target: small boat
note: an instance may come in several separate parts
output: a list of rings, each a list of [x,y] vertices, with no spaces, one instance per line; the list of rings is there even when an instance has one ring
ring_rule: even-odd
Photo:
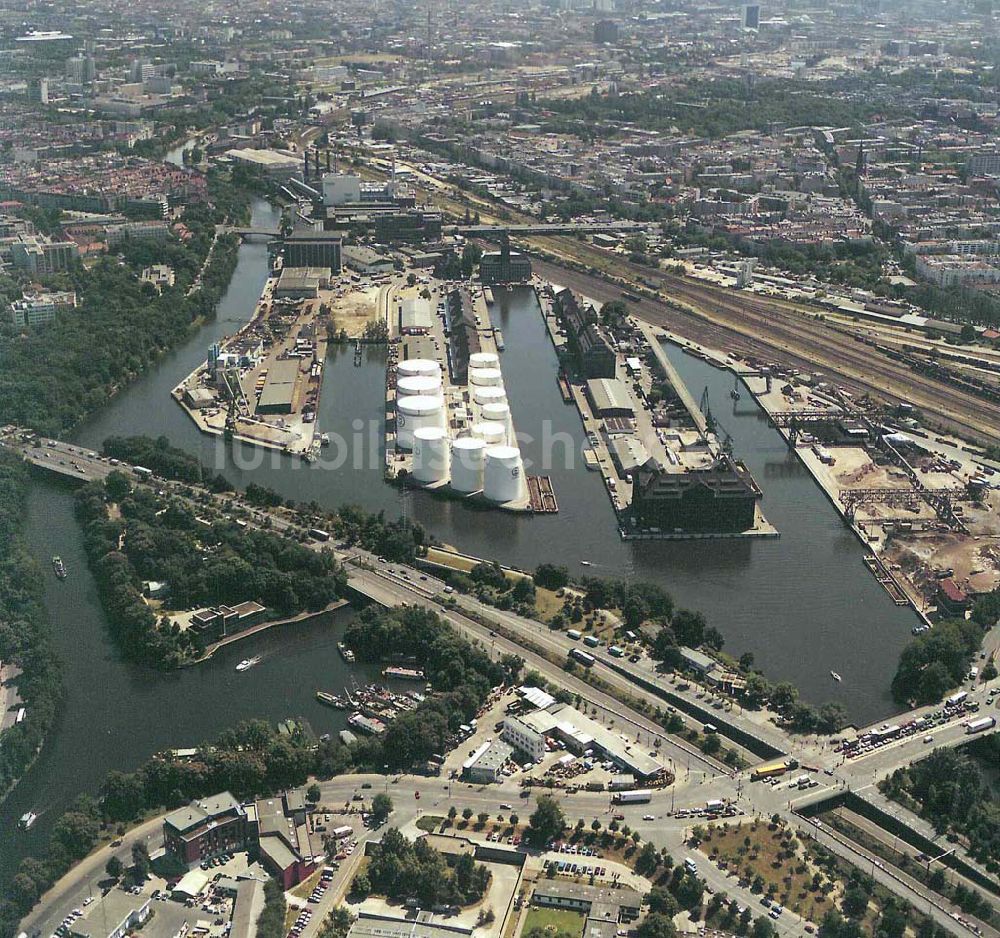
[[[67,570],[60,556],[57,555],[52,557],[52,563],[55,574],[60,579],[65,579],[67,575]]]
[[[346,703],[337,695],[322,691],[317,691],[315,696],[319,702],[331,707],[338,709],[346,709]]]
[[[320,433],[319,439],[320,445],[325,447],[330,445],[330,438],[328,433]]]
[[[423,669],[416,669],[393,666],[384,668],[381,676],[395,678],[403,680],[418,680],[422,681],[426,678]]]
[[[592,565],[590,561],[586,560],[580,560],[580,564],[583,566],[588,566],[588,567]]]
[[[33,826],[38,817],[37,813],[30,811],[22,815],[19,821],[19,827],[23,830],[28,830]]]
[[[740,393],[736,389],[730,391],[730,395],[733,400],[738,401],[740,398]]]
[[[262,660],[260,656],[254,656],[254,657],[241,660],[236,666],[236,671],[241,672],[248,670],[259,663]]]
[[[831,670],[830,673],[831,677],[836,681],[839,682],[843,681],[841,675],[835,671]]]
[[[337,642],[337,649],[344,661],[350,663],[354,663],[356,659],[354,652],[350,649],[342,642]]]

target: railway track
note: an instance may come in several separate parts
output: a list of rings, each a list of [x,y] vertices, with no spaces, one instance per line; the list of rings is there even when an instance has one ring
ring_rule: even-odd
[[[658,281],[663,292],[699,311],[676,309],[645,297],[632,304],[637,314],[652,324],[670,328],[695,341],[742,356],[769,358],[808,371],[821,370],[854,392],[867,393],[891,403],[906,402],[914,404],[936,420],[974,439],[1000,443],[1000,405],[974,397],[935,379],[918,373],[856,342],[851,336],[779,305],[740,294],[728,295],[724,289],[703,286],[672,275],[657,274],[651,277],[648,269],[630,265],[632,277]],[[601,301],[620,298],[621,288],[592,275],[569,270],[559,265],[537,260],[535,267],[540,276],[576,288]]]
[[[807,371],[820,370],[853,392],[866,393],[890,403],[911,402],[936,421],[968,438],[1000,445],[1000,404],[970,394],[856,343],[848,333],[812,319],[792,304],[778,300],[763,300],[647,268],[565,235],[526,238],[526,249],[542,248],[569,261],[587,264],[636,283],[659,283],[660,289],[692,306],[697,312],[678,310],[645,298],[633,306],[642,317],[654,325],[667,326],[693,340],[743,357],[768,358]],[[597,276],[577,272],[568,267],[532,259],[538,273],[547,279],[580,289],[597,300],[620,299],[620,287]],[[467,194],[457,199],[439,191],[422,190],[429,200],[456,215],[470,204],[481,210],[483,219],[496,222],[491,204]],[[534,221],[529,217],[513,211],[508,223]]]

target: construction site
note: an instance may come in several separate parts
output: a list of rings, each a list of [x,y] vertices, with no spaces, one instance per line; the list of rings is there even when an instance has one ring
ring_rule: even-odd
[[[977,449],[922,427],[911,406],[881,407],[866,398],[857,399],[819,375],[782,372],[776,368],[770,376],[747,376],[743,379],[773,423],[870,551],[864,562],[898,605],[910,604],[926,618],[965,614],[975,594],[990,591],[1000,585],[1000,494],[989,484],[997,469]],[[729,367],[748,369],[747,363],[728,362]]]

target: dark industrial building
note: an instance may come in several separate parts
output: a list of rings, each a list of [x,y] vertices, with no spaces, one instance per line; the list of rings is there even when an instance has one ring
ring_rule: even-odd
[[[582,306],[573,292],[564,288],[556,296],[556,309],[566,330],[568,344],[579,372],[584,378],[614,378],[616,374],[616,354],[610,340],[598,323],[597,313],[592,306]]]
[[[630,511],[639,529],[659,528],[662,533],[737,533],[754,528],[756,505],[762,494],[747,467],[729,456],[722,456],[706,469],[667,471],[651,459],[633,472],[633,495]]]
[[[479,272],[481,282],[485,285],[525,283],[531,279],[532,269],[530,260],[526,255],[510,250],[509,240],[505,233],[500,252],[485,252],[481,257]]]
[[[471,296],[466,288],[457,288],[449,292],[447,306],[447,323],[450,340],[448,344],[449,366],[452,382],[458,384],[467,384],[469,360],[470,355],[480,351],[481,347],[476,316]]]
[[[597,44],[613,44],[618,42],[620,37],[620,32],[618,24],[614,20],[604,19],[596,22],[594,26],[594,42]]]
[[[284,243],[284,262],[286,267],[293,268],[327,268],[334,272],[340,272],[342,263],[341,250],[341,236],[339,232],[305,229],[297,229],[290,233]]]
[[[420,243],[439,240],[442,232],[442,218],[440,213],[413,209],[376,215],[374,221],[374,237],[378,243]]]

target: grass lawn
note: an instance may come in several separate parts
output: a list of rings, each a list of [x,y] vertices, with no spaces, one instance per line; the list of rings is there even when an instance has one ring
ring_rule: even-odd
[[[585,922],[585,918],[582,913],[564,909],[543,908],[533,906],[528,910],[522,934],[527,935],[534,929],[539,929],[551,935],[561,933],[576,936],[582,935]]]
[[[447,819],[441,816],[428,815],[424,815],[417,820],[416,825],[420,830],[430,833],[436,833]]]
[[[467,557],[445,549],[430,546],[427,551],[426,560],[463,572],[468,573],[481,561],[474,558]],[[530,579],[530,575],[505,569],[504,574],[509,580],[514,581],[525,579]]]
[[[832,899],[821,890],[812,888],[814,874],[821,871],[811,863],[802,846],[790,831],[780,826],[775,829],[765,822],[710,826],[700,848],[702,852],[709,854],[713,862],[724,860],[728,868],[759,887],[763,881],[763,892],[814,923],[819,923],[827,911],[833,907]],[[829,882],[828,878],[821,874],[822,881]]]
[[[564,603],[564,598],[556,596],[554,591],[536,586],[536,592],[535,607],[538,618],[544,622],[548,622],[558,613],[562,611]]]
[[[310,894],[322,875],[322,869],[321,867],[291,890],[292,894],[297,897],[305,900]]]

